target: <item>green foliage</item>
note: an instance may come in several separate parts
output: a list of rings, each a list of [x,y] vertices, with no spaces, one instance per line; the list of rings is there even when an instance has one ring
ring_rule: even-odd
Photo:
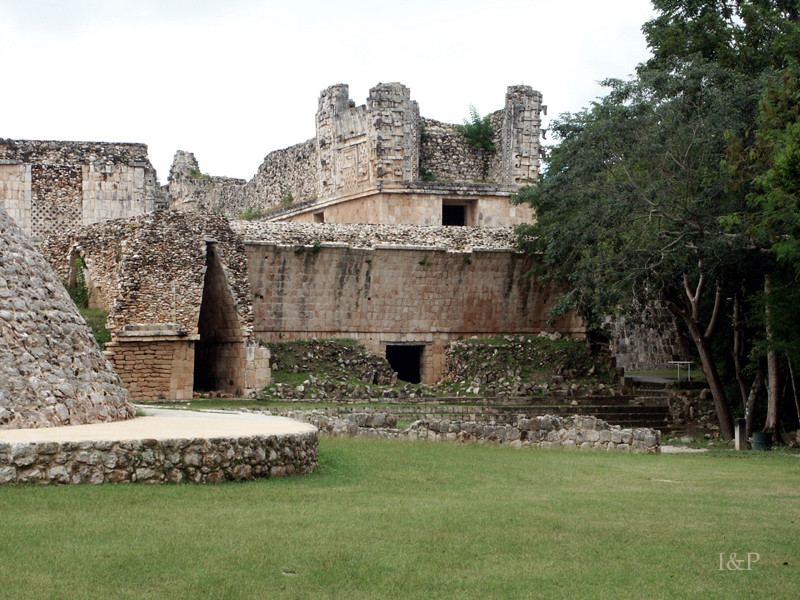
[[[193,167],[189,168],[188,177],[194,179],[206,180],[210,180],[212,178],[207,174],[202,173],[198,168]]]
[[[250,206],[243,212],[239,214],[239,220],[251,220],[256,219],[263,216],[264,212],[258,207],[254,206]]]
[[[90,296],[90,292],[86,285],[85,272],[85,261],[78,255],[73,260],[72,270],[74,270],[75,280],[73,285],[65,281],[64,284],[71,298],[79,309],[87,309]]]
[[[291,191],[287,190],[283,195],[281,199],[281,204],[285,205],[289,205],[293,203],[294,199]]]
[[[711,355],[730,356],[734,330],[749,337],[749,348],[757,348],[765,330],[746,320],[758,308],[765,274],[778,275],[780,261],[794,262],[798,224],[796,187],[798,156],[795,130],[797,97],[784,72],[796,69],[800,55],[800,4],[791,0],[654,0],[657,16],[643,27],[654,57],[640,66],[632,81],[607,80],[608,95],[580,113],[563,115],[552,126],[561,143],[551,150],[540,184],[520,190],[515,200],[531,203],[537,213],[537,223],[519,229],[521,247],[540,256],[537,273],[566,290],[557,309],[576,310],[597,328],[603,314],[617,310],[636,310],[654,301],[663,304],[686,324],[701,356],[725,436],[733,434],[720,367]],[[733,304],[746,307],[737,325],[730,321],[725,342],[713,339]],[[788,112],[795,115],[776,126],[775,114]],[[741,369],[736,369],[742,391]],[[773,96],[771,103],[758,98]]]
[[[464,119],[464,124],[455,126],[456,130],[464,136],[468,144],[487,153],[494,153],[496,150],[492,140],[493,132],[489,114],[482,118],[474,106],[470,105],[470,119]]]
[[[436,176],[430,171],[424,167],[420,167],[419,172],[421,181],[428,182],[432,182],[436,181]]]

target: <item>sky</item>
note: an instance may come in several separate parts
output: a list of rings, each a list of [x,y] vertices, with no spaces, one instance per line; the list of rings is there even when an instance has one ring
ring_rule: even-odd
[[[356,104],[365,104],[370,88],[381,82],[398,81],[408,86],[424,117],[460,124],[473,104],[482,115],[503,108],[507,85],[526,84],[542,92],[548,111],[544,127],[557,114],[583,109],[604,92],[597,82],[606,78],[627,78],[649,54],[640,27],[653,15],[649,0],[398,0],[389,3],[378,0],[0,0],[0,55],[4,56],[0,97],[0,138],[67,140],[146,143],[161,183],[165,184],[176,149],[194,152],[203,173],[251,179],[267,153],[313,138],[319,92],[333,84],[346,83]]]

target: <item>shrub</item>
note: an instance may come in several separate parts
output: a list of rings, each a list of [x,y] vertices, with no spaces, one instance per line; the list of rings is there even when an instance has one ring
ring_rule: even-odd
[[[455,126],[456,130],[464,136],[468,144],[474,147],[493,154],[496,150],[492,140],[493,132],[489,114],[482,118],[477,110],[474,106],[470,105],[470,119],[464,119],[464,124]]]

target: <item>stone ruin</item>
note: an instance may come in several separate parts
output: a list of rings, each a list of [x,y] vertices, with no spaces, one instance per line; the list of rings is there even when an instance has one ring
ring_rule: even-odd
[[[411,99],[410,89],[399,83],[381,83],[371,89],[366,104],[358,106],[350,99],[348,86],[340,83],[322,91],[316,116],[316,136],[308,141],[267,155],[254,177],[248,182],[201,175],[193,155],[181,151],[176,155],[167,188],[172,206],[178,210],[217,211],[234,218],[245,213],[279,221],[442,225],[505,226],[530,221],[532,214],[528,206],[513,206],[507,201],[520,185],[537,180],[540,160],[541,93],[523,85],[508,87],[504,108],[489,115],[496,151],[491,153],[471,146],[454,125],[421,117],[417,103]]]
[[[51,267],[1,206],[0,208],[0,429],[33,428],[106,422],[131,418],[134,414],[129,395],[118,376],[102,353],[77,308]]]
[[[193,153],[177,151],[167,186],[160,188],[145,145],[0,140],[0,204],[31,235],[61,278],[75,283],[81,270],[90,292],[90,306],[106,309],[112,338],[105,351],[136,399],[187,400],[197,389],[252,395],[269,383],[269,351],[262,344],[283,339],[349,337],[411,369],[412,376],[430,384],[444,373],[446,345],[460,337],[550,333],[582,338],[586,330],[580,320],[567,314],[550,324],[548,312],[559,294],[527,276],[534,258],[516,252],[513,225],[534,218],[529,207],[510,204],[511,194],[538,177],[542,95],[527,86],[509,86],[504,108],[489,115],[496,152],[490,154],[469,145],[456,126],[421,117],[407,87],[393,82],[373,87],[365,105],[355,106],[346,85],[333,85],[322,92],[316,117],[317,135],[304,143],[270,153],[251,181],[204,175]],[[620,353],[648,350],[647,361],[670,360],[651,349],[672,349],[670,343],[640,343],[649,333],[620,329]],[[227,221],[226,217],[247,216],[257,219]]]
[[[223,217],[212,215],[192,215],[163,209],[147,215],[90,226],[74,236],[70,253],[70,279],[75,281],[81,269],[89,292],[90,304],[109,311],[107,326],[113,336],[105,351],[136,399],[190,400],[194,390],[214,390],[249,396],[269,383],[269,351],[254,340],[252,298],[243,243]]]

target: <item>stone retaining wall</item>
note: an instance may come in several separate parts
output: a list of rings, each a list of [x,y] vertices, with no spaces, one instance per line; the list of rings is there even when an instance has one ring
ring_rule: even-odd
[[[317,433],[313,431],[302,434],[229,438],[110,441],[56,442],[0,442],[0,483],[88,483],[97,484],[111,482],[177,483],[183,481],[197,483],[217,483],[229,480],[242,480],[311,473],[317,467],[319,454]]]

